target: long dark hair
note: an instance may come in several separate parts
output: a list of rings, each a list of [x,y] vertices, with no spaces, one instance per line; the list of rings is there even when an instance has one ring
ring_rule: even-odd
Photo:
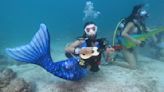
[[[129,21],[133,21],[133,19],[137,19],[138,16],[136,16],[144,6],[144,4],[139,4],[134,6],[132,11],[130,15],[130,16],[127,17],[128,22]]]

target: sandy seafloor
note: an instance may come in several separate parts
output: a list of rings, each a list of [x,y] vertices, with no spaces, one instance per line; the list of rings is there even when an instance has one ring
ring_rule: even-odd
[[[90,72],[88,76],[85,78],[79,81],[75,82],[64,80],[54,76],[46,71],[40,67],[36,65],[30,64],[12,64],[8,66],[6,66],[12,69],[17,73],[18,77],[23,78],[28,82],[32,82],[36,87],[35,92],[164,92],[164,71],[163,73],[164,67],[164,62],[149,58],[147,56],[139,55],[138,69],[136,70],[131,70],[119,67],[120,66],[110,65],[102,65],[100,66],[101,70],[97,73],[92,73]],[[53,57],[54,60],[60,60],[64,58],[66,58],[65,57],[62,50],[61,51],[59,50],[60,53],[54,55],[59,57]],[[15,62],[17,61],[9,60],[9,62]],[[53,52],[52,55],[54,54]]]
[[[28,82],[32,83],[36,88],[34,92],[164,92],[164,59],[158,60],[152,58],[153,52],[150,52],[151,49],[140,49],[146,52],[150,55],[139,55],[139,59],[137,63],[137,70],[131,70],[117,66],[113,65],[100,65],[101,70],[96,73],[91,73],[85,78],[77,82],[73,82],[61,79],[49,73],[42,68],[36,65],[30,64],[17,64],[17,62],[9,58],[1,61],[0,57],[0,68],[4,67],[13,69],[17,74],[19,78],[24,78]],[[49,29],[52,40],[51,43],[52,50],[52,54],[54,61],[66,59],[64,55],[64,47],[66,43],[73,40],[76,36],[81,34],[83,32],[80,32],[82,26],[78,26],[83,23],[79,22],[83,16],[82,12],[85,1],[79,5],[79,0],[78,3],[68,3],[68,6],[63,7],[63,3],[65,5],[62,0],[58,3],[50,1],[50,2],[42,0],[34,2],[34,0],[25,1],[21,0],[15,1],[11,1],[3,0],[0,4],[2,14],[1,12],[0,16],[1,20],[0,24],[1,24],[0,49],[0,56],[2,50],[2,56],[5,48],[10,48],[22,45],[29,42],[36,31],[29,31],[32,30],[37,30],[39,22],[45,22]],[[100,29],[105,31],[97,31],[104,37],[108,37],[110,40],[113,33],[108,33],[109,30],[113,30],[120,18],[128,15],[132,7],[135,3],[133,2],[143,1],[141,0],[132,1],[128,0],[127,2],[123,1],[119,3],[115,0],[115,4],[111,2],[97,0],[98,8],[96,4],[96,10],[100,10],[102,14],[100,17],[101,20],[98,20],[98,24]],[[150,25],[156,25],[158,26],[163,25],[163,21],[164,21],[162,8],[164,5],[163,0],[156,1],[154,0],[142,0],[150,2]],[[36,9],[35,3],[38,4]],[[43,7],[43,4],[48,6]],[[59,10],[60,7],[60,12],[55,12]],[[60,42],[64,40],[64,43]],[[164,58],[164,55],[160,58]],[[64,15],[67,14],[67,17]],[[31,1],[33,2],[31,5]],[[74,8],[77,6],[78,8]],[[103,7],[100,6],[103,5]]]

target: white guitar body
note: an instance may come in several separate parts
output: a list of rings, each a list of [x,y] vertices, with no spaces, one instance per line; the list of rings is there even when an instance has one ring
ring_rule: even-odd
[[[87,54],[80,54],[80,57],[83,59],[87,59],[93,56],[97,56],[101,53],[98,52],[98,48],[96,47],[92,47],[92,52]]]

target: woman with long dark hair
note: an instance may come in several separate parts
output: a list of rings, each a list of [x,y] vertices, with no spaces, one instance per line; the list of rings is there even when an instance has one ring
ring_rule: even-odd
[[[139,35],[145,32],[147,32],[147,29],[145,25],[145,20],[148,16],[148,14],[146,10],[144,10],[144,6],[143,4],[139,4],[139,5],[134,6],[131,14],[125,19],[124,24],[124,25],[118,36],[118,40],[119,44],[123,46],[123,48],[122,52],[124,57],[127,62],[128,63],[122,62],[113,62],[114,64],[124,67],[132,69],[135,69],[136,68],[137,56],[135,50],[136,47],[132,47],[128,48],[122,44],[126,44],[122,41],[123,38],[127,39],[132,42],[138,46],[142,46],[143,44],[143,42],[137,39],[136,39],[130,35]]]

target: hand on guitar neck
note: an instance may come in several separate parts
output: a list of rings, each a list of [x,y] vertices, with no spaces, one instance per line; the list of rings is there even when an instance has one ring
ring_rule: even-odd
[[[83,59],[87,59],[93,56],[98,56],[99,55],[98,48],[96,47],[85,47],[87,48],[82,48],[80,51],[80,57]]]

